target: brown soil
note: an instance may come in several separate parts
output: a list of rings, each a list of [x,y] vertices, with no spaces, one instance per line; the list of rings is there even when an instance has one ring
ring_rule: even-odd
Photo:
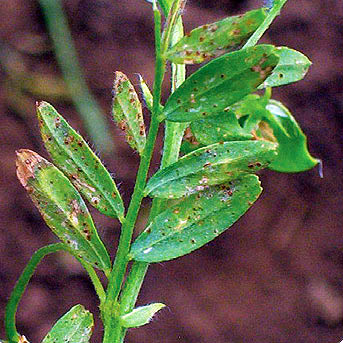
[[[343,287],[342,175],[342,150],[343,6],[338,0],[291,0],[263,40],[278,45],[286,45],[304,52],[314,62],[306,80],[275,90],[274,96],[290,108],[308,136],[310,151],[324,162],[324,179],[320,179],[316,169],[300,174],[281,174],[266,171],[262,175],[264,193],[249,213],[228,232],[198,251],[177,260],[151,266],[139,300],[139,305],[159,301],[168,305],[149,326],[130,331],[126,342],[276,343],[337,343],[343,338]],[[33,0],[1,0],[0,5],[0,64],[0,111],[1,115],[0,134],[3,144],[0,153],[1,164],[0,195],[1,226],[0,237],[0,317],[3,318],[5,305],[16,280],[35,249],[57,240],[44,223],[15,176],[14,150],[26,147],[46,156],[40,139],[34,112],[34,101],[42,99],[52,102],[79,131],[84,131],[64,86],[60,84],[60,73],[53,54],[38,2]],[[153,78],[153,23],[149,4],[142,0],[113,1],[109,0],[66,0],[64,4],[87,81],[106,114],[110,113],[111,85],[115,69],[123,71],[134,81],[139,71],[151,86]],[[81,303],[97,316],[97,302],[91,284],[79,264],[67,255],[58,254],[46,258],[38,268],[21,303],[17,318],[19,330],[33,342],[39,342],[55,321],[74,304]],[[190,1],[184,17],[187,29],[256,7],[261,1],[218,0],[214,1]],[[126,203],[132,191],[138,158],[125,143],[121,134],[109,120],[116,146],[115,154],[102,156],[110,170],[114,171]],[[101,235],[113,254],[118,236],[118,224],[94,212],[95,221],[99,224]],[[38,85],[27,81],[37,75],[52,79],[55,86],[48,85],[39,90]],[[101,342],[102,329],[98,320],[92,342]],[[0,323],[0,337],[4,338],[4,326]],[[154,162],[155,169],[159,156],[157,152]]]

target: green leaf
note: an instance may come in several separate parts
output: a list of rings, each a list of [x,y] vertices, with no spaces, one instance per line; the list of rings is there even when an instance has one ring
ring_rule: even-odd
[[[303,79],[312,63],[305,55],[295,50],[285,47],[277,47],[275,53],[280,59],[278,64],[270,76],[266,79],[262,85],[260,85],[259,89],[267,87],[275,87],[292,83]]]
[[[160,303],[154,303],[152,304],[136,308],[132,311],[131,312],[120,317],[121,325],[126,328],[128,328],[139,327],[149,323],[152,318],[155,314],[156,313],[165,306],[164,304]]]
[[[236,178],[245,173],[253,173],[265,167],[275,158],[277,151],[277,144],[263,141],[235,141],[231,142],[217,143],[194,151],[182,157],[176,162],[154,174],[147,184],[145,191],[145,195],[161,198],[179,198],[185,195],[189,195],[203,190],[212,185],[220,184]]]
[[[120,221],[123,221],[124,213],[124,206],[119,192],[114,182],[109,173],[98,158],[89,147],[85,141],[65,120],[51,105],[46,102],[40,102],[37,106],[37,113],[42,137],[44,144],[54,163],[57,166],[66,174],[73,184],[90,203],[102,213],[111,217],[118,217]]]
[[[277,64],[279,58],[274,54],[275,48],[270,45],[261,45],[243,49],[224,55],[210,62],[191,75],[169,98],[161,115],[160,120],[166,119],[171,121],[184,122],[189,122],[221,114],[226,108],[240,100],[245,96],[255,91],[260,84],[267,78]]]
[[[107,272],[111,267],[110,259],[105,247],[99,237],[87,208],[83,200],[78,192],[64,174],[52,164],[33,151],[25,149],[16,152],[17,156],[16,162],[18,179],[27,191],[33,201],[47,224],[60,239],[64,243],[79,256],[96,267]]]
[[[140,74],[138,74],[139,78],[140,86],[145,103],[148,109],[151,111],[153,110],[153,96],[148,86],[145,81]]]
[[[182,199],[177,205],[169,208],[158,215],[135,241],[132,245],[130,253],[131,259],[147,262],[159,262],[173,259],[177,257],[185,255],[209,242],[223,232],[239,219],[250,207],[260,194],[262,190],[257,175],[241,175],[240,178],[219,186],[212,186],[201,192]]]
[[[93,319],[93,315],[88,311],[81,305],[76,305],[60,318],[53,327],[43,340],[42,343],[88,343],[90,339],[92,332],[94,324]]]
[[[248,140],[252,138],[252,135],[244,130],[240,125],[234,112],[228,111],[229,112],[224,112],[220,115],[192,122],[190,126],[191,130],[195,137],[198,142],[206,145],[227,141]]]
[[[145,127],[143,119],[142,108],[136,92],[126,75],[121,72],[116,71],[113,89],[113,95],[114,93],[112,108],[113,117],[120,129],[125,132],[128,144],[134,149],[138,151],[140,156],[144,150],[145,144],[146,142]]]
[[[270,164],[268,168],[281,172],[301,172],[312,168],[319,163],[319,160],[312,157],[309,152],[307,146],[307,139],[294,118],[286,107],[281,103],[271,99],[266,107],[270,115],[266,119],[273,130],[273,133],[276,138],[279,145],[277,158]]]
[[[181,64],[190,64],[201,63],[206,60],[234,50],[243,45],[264,20],[267,15],[267,11],[263,8],[251,11],[244,14],[244,15],[229,17],[217,22],[201,26],[193,30],[179,41],[167,51],[166,56],[171,62]]]

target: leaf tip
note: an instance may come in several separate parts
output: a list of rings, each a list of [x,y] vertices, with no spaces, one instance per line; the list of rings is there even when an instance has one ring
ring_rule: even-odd
[[[35,170],[36,166],[44,160],[43,158],[36,153],[28,149],[21,149],[16,151],[16,170],[17,176],[22,185],[26,188],[27,188],[28,179],[33,178],[35,178]]]

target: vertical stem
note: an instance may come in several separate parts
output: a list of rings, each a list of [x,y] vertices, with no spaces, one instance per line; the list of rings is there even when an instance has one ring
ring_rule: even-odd
[[[124,314],[130,312],[134,307],[140,290],[149,265],[150,264],[144,262],[134,261],[120,299],[120,314]],[[163,156],[162,155],[161,169],[178,160],[179,152],[182,138],[185,127],[189,124],[185,123],[178,123],[166,122]],[[185,79],[185,65],[172,64],[172,93]],[[171,45],[183,37],[183,26],[181,17],[179,17],[171,37]],[[149,218],[152,220],[159,211],[162,202],[156,198],[153,203]],[[123,341],[126,333],[126,329],[122,327],[121,334],[121,338],[120,343]]]
[[[160,105],[161,89],[165,71],[165,61],[162,56],[161,51],[161,16],[154,2],[155,38],[155,47],[156,55],[155,76],[153,98],[153,108],[149,132],[146,144],[137,175],[135,187],[125,220],[123,224],[117,252],[112,271],[109,278],[106,304],[104,309],[105,317],[105,330],[103,343],[115,343],[119,342],[122,328],[119,321],[119,310],[118,297],[126,272],[128,261],[128,255],[134,227],[143,197],[143,191],[145,187],[147,175],[159,127],[159,123],[157,116],[160,109]]]

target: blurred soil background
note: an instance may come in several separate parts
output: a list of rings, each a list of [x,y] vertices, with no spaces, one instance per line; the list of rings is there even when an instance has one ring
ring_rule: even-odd
[[[246,215],[227,232],[200,250],[176,260],[151,266],[139,299],[139,305],[157,301],[169,305],[149,325],[129,332],[126,342],[173,343],[179,342],[228,343],[337,343],[343,339],[343,271],[342,183],[343,29],[343,2],[336,0],[290,0],[262,41],[278,45],[285,45],[304,52],[314,63],[304,81],[275,90],[274,97],[288,106],[307,134],[311,153],[322,160],[324,165],[324,178],[320,179],[317,168],[301,174],[280,174],[269,171],[262,172],[263,195]],[[48,157],[42,145],[35,116],[34,101],[43,99],[50,102],[82,133],[87,137],[84,127],[70,100],[70,94],[63,83],[38,1],[32,0],[0,0],[0,140],[0,176],[0,339],[5,337],[2,320],[6,302],[17,278],[35,250],[57,240],[47,227],[17,179],[15,173],[15,149],[28,148]],[[100,154],[106,165],[114,175],[127,204],[133,187],[139,157],[126,144],[122,135],[110,120],[111,88],[115,70],[124,71],[137,86],[137,73],[141,73],[151,87],[153,80],[153,22],[150,4],[142,0],[65,0],[64,6],[86,80],[106,116],[115,144],[115,151],[110,154]],[[80,302],[97,316],[97,300],[91,284],[79,264],[69,256],[60,253],[48,257],[40,264],[22,300],[17,317],[19,331],[32,342],[39,342],[56,320],[72,306]],[[186,32],[194,27],[261,6],[261,1],[217,0],[189,0],[185,15]],[[102,236],[113,255],[119,234],[119,224],[92,211]],[[97,319],[92,342],[101,342],[102,328]],[[162,146],[159,142],[151,172],[156,170]],[[150,203],[146,201],[142,213],[142,224]],[[168,96],[165,87],[164,100]]]

